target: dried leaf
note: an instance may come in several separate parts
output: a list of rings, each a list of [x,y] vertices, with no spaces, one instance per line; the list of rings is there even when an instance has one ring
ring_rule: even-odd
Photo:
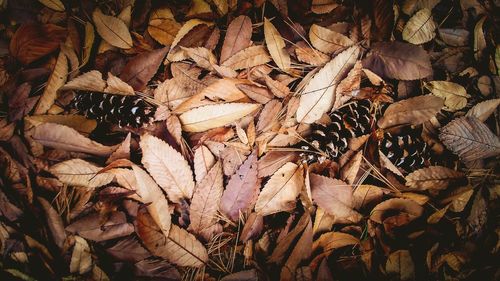
[[[441,129],[439,137],[446,146],[449,149],[459,156],[464,162],[471,162],[475,160],[482,159],[498,155],[500,152],[500,140],[484,123],[473,117],[463,117],[454,120]]]
[[[362,218],[360,214],[353,210],[354,204],[352,187],[348,184],[339,180],[334,179],[315,174],[310,174],[310,179],[312,198],[316,204],[331,215],[334,215],[336,220],[353,222],[356,223]]]
[[[430,95],[423,96],[420,96],[400,101],[390,105],[385,112],[383,117],[378,120],[377,125],[381,128],[387,128],[399,125],[406,124],[419,125],[429,120],[433,117],[440,111],[444,104],[443,100],[441,98]]]
[[[69,127],[62,125],[51,123],[46,123],[35,127],[32,137],[33,139],[43,145],[72,152],[82,152],[102,156],[110,155],[116,148],[116,146],[105,146],[89,139],[80,134],[75,130]]]
[[[372,45],[372,54],[363,60],[363,67],[368,69],[380,76],[400,80],[415,80],[425,78],[432,75],[433,71],[428,53],[422,48],[411,44],[394,41],[392,42],[378,42]],[[413,54],[410,56],[407,54]]]
[[[277,66],[282,70],[286,72],[290,68],[291,64],[290,57],[288,53],[286,52],[285,48],[286,46],[284,41],[277,29],[274,26],[266,17],[264,20],[264,32],[266,44],[268,50]]]
[[[346,36],[340,33],[318,25],[313,24],[309,31],[309,38],[313,47],[324,53],[329,54],[333,53],[340,50],[344,49],[354,44],[352,40]]]
[[[66,29],[53,24],[26,23],[21,25],[17,30],[10,41],[9,50],[11,55],[18,59],[23,64],[29,64],[55,51],[65,39],[67,34]]]
[[[203,245],[191,234],[185,230],[173,224],[167,237],[166,238],[149,214],[144,209],[140,209],[137,216],[137,232],[147,249],[155,255],[168,260],[171,262],[180,266],[202,267],[208,260],[208,256],[207,251]]]
[[[102,12],[98,7],[93,13],[92,17],[98,33],[105,41],[113,46],[123,49],[128,49],[133,47],[133,43],[132,38],[127,26],[124,21],[116,17],[105,15]]]
[[[72,254],[70,264],[70,272],[75,273],[84,274],[90,270],[92,266],[92,260],[89,246],[86,240],[78,236],[74,236],[75,244]]]
[[[78,186],[90,188],[95,188],[103,186],[109,183],[114,179],[114,175],[107,173],[103,173],[97,174],[102,168],[81,159],[72,159],[54,165],[48,170],[53,174],[58,177],[61,182],[74,186]]]
[[[335,96],[335,91],[338,84],[345,76],[355,63],[360,51],[359,47],[351,47],[338,55],[321,69],[308,83],[301,93],[300,102],[297,111],[297,121],[310,124],[318,120],[322,115],[330,110],[334,102]]]
[[[487,120],[492,113],[496,111],[496,110],[500,104],[500,99],[491,99],[493,100],[489,100],[481,102],[472,107],[467,113],[466,116],[474,117],[483,122]]]
[[[228,67],[234,70],[249,68],[268,63],[272,59],[268,53],[265,47],[261,45],[252,46],[242,50],[238,52],[223,62],[221,65],[222,66]]]
[[[295,205],[295,200],[299,193],[303,185],[303,170],[295,164],[288,162],[277,171],[275,173],[269,180],[260,193],[255,206],[255,211],[263,216],[279,212],[292,210]]]
[[[233,221],[238,221],[240,213],[245,213],[251,209],[256,201],[260,190],[261,181],[257,176],[257,157],[255,152],[250,155],[229,180],[224,191],[219,207],[220,211]]]
[[[199,233],[215,224],[217,221],[217,212],[223,191],[223,179],[222,166],[220,162],[216,162],[205,177],[198,184],[192,198],[190,208],[190,222],[189,230]]]
[[[241,15],[232,20],[227,29],[226,35],[222,47],[220,58],[220,63],[223,64],[226,60],[230,58],[240,51],[249,47],[251,43],[252,29],[252,23],[250,18],[244,15]]]
[[[420,190],[441,190],[445,189],[454,181],[464,178],[464,174],[458,171],[453,170],[445,167],[439,166],[432,166],[420,169],[413,172],[406,177],[406,185],[412,188]]]
[[[191,199],[194,189],[194,184],[192,172],[188,163],[182,155],[165,142],[151,135],[145,135],[141,137],[140,145],[143,152],[142,163],[155,180],[162,188],[167,193],[169,200],[175,203],[180,203],[184,199]]]
[[[402,33],[403,40],[411,43],[416,45],[421,44],[428,42],[434,38],[436,34],[435,32],[436,26],[435,22],[433,20],[431,12],[429,9],[422,9],[415,13],[410,19],[405,26]]]
[[[47,83],[47,85],[36,107],[35,106],[34,114],[45,114],[50,108],[54,103],[57,97],[57,92],[59,88],[63,86],[66,82],[67,77],[68,73],[68,61],[65,55],[60,51],[55,67]]]
[[[188,111],[180,115],[179,117],[183,125],[183,129],[188,132],[201,132],[229,124],[257,110],[260,106],[259,104],[241,103],[227,103],[225,104],[218,104],[199,107]]]
[[[444,99],[444,109],[454,112],[463,108],[467,105],[467,98],[471,97],[467,93],[464,87],[458,84],[452,82],[444,81],[431,81],[425,85],[427,89],[432,92],[432,94],[443,99]]]

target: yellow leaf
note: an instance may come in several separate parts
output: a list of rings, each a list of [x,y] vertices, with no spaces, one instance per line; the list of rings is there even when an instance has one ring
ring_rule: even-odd
[[[264,32],[266,44],[270,54],[274,61],[280,69],[286,72],[291,66],[290,56],[287,52],[285,48],[286,46],[284,41],[277,29],[274,26],[267,18],[265,18],[264,25]]]
[[[47,112],[54,103],[57,97],[57,93],[58,89],[64,85],[66,81],[68,73],[68,61],[66,56],[60,51],[55,67],[47,83],[47,85],[34,111],[34,114],[43,114]]]
[[[93,13],[93,20],[99,34],[105,41],[113,46],[123,49],[128,49],[132,47],[133,43],[131,35],[127,26],[124,21],[116,17],[105,15],[102,12],[98,7]]]
[[[184,113],[179,117],[183,125],[183,129],[188,132],[201,132],[229,124],[257,110],[260,106],[259,104],[241,103],[227,103],[225,104],[218,104],[199,107],[188,111]]]

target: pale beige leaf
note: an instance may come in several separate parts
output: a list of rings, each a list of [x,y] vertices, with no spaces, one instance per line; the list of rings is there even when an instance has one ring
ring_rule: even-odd
[[[303,185],[303,169],[298,167],[295,163],[288,162],[277,171],[275,173],[269,180],[259,195],[255,207],[255,211],[263,216],[279,212],[292,210],[295,206],[295,200],[299,193]]]
[[[335,216],[336,220],[346,221],[356,223],[363,217],[360,214],[353,210],[354,205],[353,196],[353,191],[351,185],[339,180],[315,174],[310,174],[310,179],[312,198],[316,204],[330,214]]]
[[[67,78],[68,72],[68,61],[66,57],[63,52],[60,52],[57,59],[56,64],[52,73],[48,81],[44,91],[38,102],[37,106],[35,107],[34,114],[45,114],[50,108],[54,103],[57,97],[57,92],[65,83]]]
[[[316,14],[326,14],[332,11],[337,7],[340,5],[334,0],[312,0],[312,2],[311,11]]]
[[[330,110],[334,102],[335,96],[335,91],[338,84],[345,76],[352,67],[356,61],[360,52],[360,48],[355,46],[348,49],[338,55],[324,66],[307,84],[301,92],[300,100],[296,115],[298,123],[299,122],[310,124],[319,119],[322,115]]]
[[[402,33],[403,40],[416,45],[421,44],[428,42],[434,38],[436,34],[436,25],[433,20],[431,11],[428,9],[422,9],[412,16],[405,26]]]
[[[65,7],[61,0],[37,0],[41,3],[47,7],[55,11],[59,12],[63,12],[65,11]]]
[[[324,53],[329,54],[333,53],[337,51],[341,50],[354,44],[354,42],[348,37],[340,33],[318,25],[313,24],[310,29],[309,34],[309,38],[313,47]]]
[[[92,17],[98,33],[105,41],[113,46],[123,49],[128,49],[132,47],[133,43],[131,35],[127,26],[124,21],[116,17],[105,15],[102,12],[98,7],[93,13]]]
[[[169,207],[168,202],[161,189],[151,177],[144,170],[134,164],[132,167],[135,178],[135,193],[139,196],[142,203],[146,204],[146,208],[153,219],[164,235],[168,237],[171,226],[171,216],[169,212]]]
[[[222,166],[220,161],[215,163],[208,173],[198,184],[192,198],[190,208],[190,223],[189,230],[195,233],[199,233],[217,222],[217,212],[219,207],[219,203],[223,192],[223,179]]]
[[[286,72],[290,68],[291,64],[290,56],[287,52],[285,48],[286,46],[284,41],[277,29],[274,26],[267,18],[265,18],[264,25],[264,32],[266,44],[268,50],[277,66],[282,70]]]
[[[171,227],[168,238],[163,234],[152,218],[145,209],[140,209],[137,215],[137,233],[148,250],[154,255],[165,259],[177,265],[181,266],[202,267],[208,260],[208,254],[206,248],[191,234],[185,230],[174,224]]]
[[[74,236],[75,243],[71,257],[70,266],[70,272],[73,273],[83,274],[89,271],[92,267],[92,260],[90,252],[90,248],[86,240],[79,236]]]
[[[500,152],[500,140],[484,123],[473,117],[463,117],[454,120],[444,127],[441,130],[439,137],[446,146],[449,149],[459,156],[464,162],[468,162],[498,155]]]
[[[252,46],[242,50],[238,52],[222,63],[221,65],[236,70],[248,68],[268,63],[272,59],[268,53],[265,47],[261,45]]]
[[[483,122],[487,120],[492,113],[496,111],[496,110],[500,104],[500,99],[491,99],[493,100],[489,100],[481,102],[472,107],[467,113],[466,116],[474,117]]]
[[[109,72],[107,82],[107,86],[104,90],[104,92],[112,93],[114,94],[131,95],[135,95],[135,92],[133,88],[118,77]]]
[[[440,111],[444,104],[443,99],[430,95],[424,95],[411,98],[394,103],[389,106],[382,117],[377,122],[378,126],[383,129],[399,125],[406,124],[418,125],[427,121],[433,117]]]
[[[215,56],[212,52],[212,51],[208,49],[203,47],[189,48],[181,47],[182,50],[184,50],[188,57],[192,59],[199,67],[212,71],[215,69],[212,65],[217,64],[217,60]]]
[[[52,123],[46,123],[35,127],[32,138],[43,145],[72,152],[80,152],[92,154],[100,156],[106,156],[111,154],[116,148],[116,146],[105,146],[79,134],[76,130],[66,126]]]
[[[444,167],[440,166],[429,166],[431,167],[424,168],[417,170],[406,176],[406,185],[412,188],[420,190],[441,190],[445,189],[454,181],[464,178],[465,175],[461,172]]]
[[[215,158],[208,148],[204,145],[199,146],[196,150],[195,148],[193,163],[196,182],[199,184],[201,181],[216,162]]]
[[[168,195],[169,200],[175,203],[179,203],[184,199],[191,199],[194,189],[194,184],[192,172],[188,163],[181,154],[165,142],[151,135],[145,135],[141,137],[140,146],[143,153],[142,162],[144,166],[156,181]]]
[[[188,132],[201,132],[229,124],[257,110],[260,106],[259,104],[241,103],[227,103],[225,104],[218,104],[199,107],[188,111],[184,113],[179,117],[183,125],[183,129]]]
[[[92,91],[103,92],[106,86],[106,82],[104,81],[100,72],[96,70],[92,70],[83,74],[68,82],[59,89],[62,90],[83,90]]]
[[[432,81],[425,84],[426,88],[434,95],[443,99],[444,99],[445,110],[454,111],[452,112],[459,110],[463,108],[467,105],[467,98],[471,97],[467,93],[464,87],[458,84],[452,82],[444,81]]]
[[[74,186],[80,186],[90,188],[95,188],[103,186],[109,183],[114,179],[114,175],[107,173],[101,173],[97,174],[102,168],[81,159],[71,159],[54,165],[48,170],[53,174],[58,177],[61,182]]]

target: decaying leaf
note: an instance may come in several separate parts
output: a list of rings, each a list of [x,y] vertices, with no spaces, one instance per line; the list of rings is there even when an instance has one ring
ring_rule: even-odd
[[[444,127],[442,128],[439,136],[441,140],[448,148],[459,156],[465,163],[477,160],[498,155],[500,152],[500,140],[484,123],[473,117],[463,117],[454,120]]]
[[[256,202],[255,209],[256,212],[264,216],[278,212],[292,210],[295,204],[295,200],[302,188],[303,182],[302,168],[300,168],[295,164],[289,162],[284,165],[278,170],[274,174],[269,180],[262,190]]]

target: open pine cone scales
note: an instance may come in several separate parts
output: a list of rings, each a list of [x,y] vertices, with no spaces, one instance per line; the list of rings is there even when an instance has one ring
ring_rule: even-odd
[[[77,91],[76,95],[72,103],[73,107],[87,117],[102,122],[109,122],[121,126],[140,127],[145,124],[149,123],[152,119],[156,110],[156,107],[152,106],[139,97],[135,96],[128,96],[86,91]]]

